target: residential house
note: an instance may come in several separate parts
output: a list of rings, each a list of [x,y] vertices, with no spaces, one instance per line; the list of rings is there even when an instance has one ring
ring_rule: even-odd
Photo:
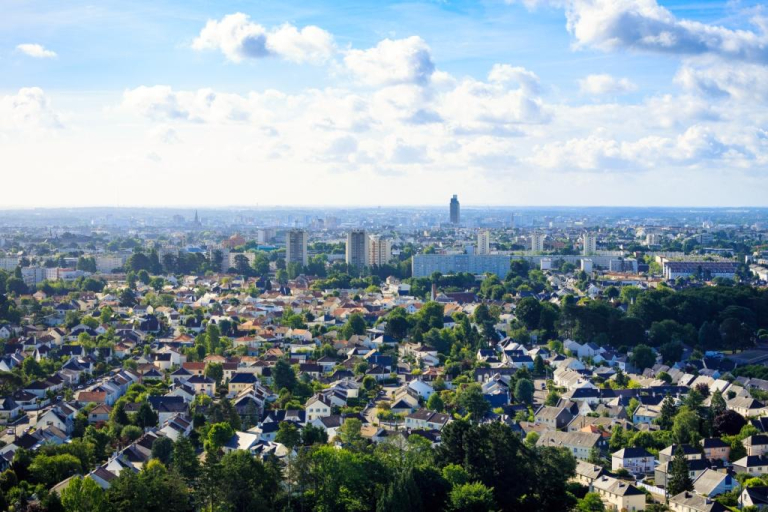
[[[549,446],[565,448],[569,450],[577,459],[588,460],[593,449],[604,450],[607,445],[607,440],[603,438],[600,434],[583,432],[572,432],[548,431],[543,431],[537,442],[537,446]]]
[[[726,512],[729,510],[721,504],[707,497],[700,496],[689,491],[685,491],[670,498],[668,506],[674,512]]]
[[[317,418],[331,416],[332,405],[328,399],[321,395],[315,395],[308,400],[305,405],[305,410],[307,414],[307,420],[311,422]]]
[[[607,510],[623,511],[632,512],[645,510],[645,494],[636,487],[628,482],[604,475],[595,480],[592,485],[593,491],[599,495]]]
[[[440,430],[451,421],[450,415],[431,411],[424,409],[419,409],[405,417],[405,426],[410,429]]]
[[[647,474],[654,471],[655,457],[642,448],[624,448],[612,454],[612,470],[616,471],[620,469],[625,469],[634,474]]]

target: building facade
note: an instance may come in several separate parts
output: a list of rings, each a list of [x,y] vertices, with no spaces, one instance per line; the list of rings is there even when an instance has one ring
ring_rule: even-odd
[[[352,230],[347,234],[346,249],[346,263],[349,265],[362,268],[368,265],[368,239],[365,230]]]
[[[454,194],[450,202],[450,222],[455,225],[460,224],[460,204],[458,200],[457,195]]]
[[[477,254],[490,254],[490,230],[480,230],[477,235]]]
[[[308,256],[307,249],[308,235],[305,230],[298,229],[294,229],[286,232],[286,264],[293,263],[298,263],[305,266],[308,264]]]
[[[369,237],[368,258],[368,264],[371,266],[380,266],[389,262],[392,258],[391,249],[391,242],[389,239],[383,238],[377,235],[372,235]]]

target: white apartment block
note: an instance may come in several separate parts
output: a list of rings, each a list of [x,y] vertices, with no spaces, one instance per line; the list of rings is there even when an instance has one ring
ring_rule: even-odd
[[[371,266],[380,266],[386,264],[392,259],[391,242],[389,239],[383,238],[377,235],[371,235],[368,240],[369,247],[368,248],[368,264]]]
[[[531,247],[531,251],[534,253],[540,253],[544,251],[544,242],[546,238],[546,234],[540,233],[532,233],[530,237]]]
[[[8,271],[13,271],[19,264],[20,259],[17,257],[4,257],[0,259],[0,269]]]
[[[114,269],[118,269],[122,268],[126,260],[126,256],[112,255],[95,255],[94,258],[96,265],[97,272],[107,274],[112,273]]]
[[[483,255],[484,254],[490,254],[490,230],[480,230],[477,235],[477,254]]]
[[[597,236],[592,233],[587,233],[585,232],[582,236],[583,249],[582,250],[583,255],[591,255],[596,253],[597,240]]]

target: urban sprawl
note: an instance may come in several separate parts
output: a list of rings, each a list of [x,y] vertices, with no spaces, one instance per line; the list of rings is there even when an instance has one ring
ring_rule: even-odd
[[[187,210],[120,208],[2,211],[0,222],[0,509],[17,511],[398,511],[698,511],[768,510],[768,211],[759,209],[463,208],[457,195],[442,208],[232,209]]]

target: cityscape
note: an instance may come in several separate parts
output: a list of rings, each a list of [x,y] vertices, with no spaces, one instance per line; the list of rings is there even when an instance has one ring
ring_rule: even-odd
[[[0,18],[0,477],[0,512],[768,512],[768,17],[760,0],[685,2],[681,0],[319,0],[121,1],[5,0]]]

